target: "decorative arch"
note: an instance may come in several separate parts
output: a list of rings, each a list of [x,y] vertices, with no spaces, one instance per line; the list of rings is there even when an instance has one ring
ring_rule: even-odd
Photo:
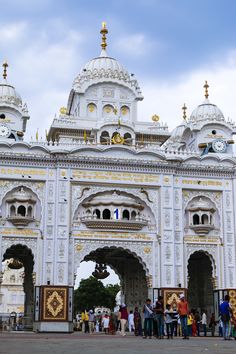
[[[188,266],[189,261],[191,256],[196,253],[199,252],[201,252],[205,254],[210,260],[212,267],[212,276],[216,279],[217,279],[218,267],[217,269],[216,262],[216,246],[214,250],[211,248],[207,247],[207,245],[205,246],[189,247],[188,250],[187,254],[186,265]]]
[[[158,204],[158,198],[153,196],[151,200],[150,198],[151,191],[146,194],[141,190],[139,189],[134,191],[134,192],[129,190],[125,190],[121,188],[119,189],[115,189],[111,187],[93,187],[91,188],[85,188],[81,191],[82,190],[78,190],[74,193],[72,193],[74,202],[74,203],[71,204],[75,206],[74,207],[72,211],[72,222],[77,219],[76,218],[77,213],[78,215],[78,210],[81,205],[87,200],[85,199],[91,199],[95,197],[95,196],[99,194],[103,194],[109,192],[119,191],[128,197],[138,198],[149,210],[153,217],[156,226],[157,224],[158,226],[159,212],[158,206],[154,201],[156,200]],[[158,193],[158,189],[156,192]]]
[[[74,273],[75,273],[81,262],[90,254],[95,251],[105,249],[118,249],[128,253],[132,255],[139,262],[146,274],[146,276],[150,276],[152,268],[152,252],[151,247],[153,246],[145,243],[142,247],[139,243],[135,244],[133,241],[132,245],[124,241],[118,246],[117,242],[113,241],[101,241],[93,242],[85,241],[85,242],[77,240],[75,243],[74,256]]]
[[[10,203],[6,200],[9,198],[15,193],[16,193],[22,189],[27,193],[32,194],[33,198],[34,197],[33,201],[35,204],[35,216],[37,216],[33,219],[36,221],[42,221],[43,215],[42,207],[44,200],[43,193],[39,193],[39,188],[30,184],[26,183],[12,183],[10,189],[4,186],[3,192],[0,196],[0,205],[2,205],[2,216],[7,217],[7,203]],[[26,208],[26,206],[22,201],[22,205],[21,207],[20,202],[17,203],[19,204],[17,208],[15,208],[15,213],[20,212],[21,215],[27,215],[28,211],[29,210],[30,210],[32,215],[32,208],[30,209]],[[13,208],[9,210],[11,214],[12,211],[13,214]]]

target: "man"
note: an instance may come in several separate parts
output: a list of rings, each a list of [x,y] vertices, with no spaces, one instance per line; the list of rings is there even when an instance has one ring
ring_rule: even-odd
[[[225,295],[225,298],[223,302],[221,303],[220,308],[220,314],[223,327],[223,336],[225,340],[229,340],[230,338],[230,315],[232,312],[232,310],[230,306],[229,301],[230,300],[229,295]]]
[[[202,314],[201,322],[203,327],[204,336],[207,336],[206,328],[207,324],[207,317],[205,312],[203,309]]]
[[[162,339],[163,339],[164,325],[164,310],[163,297],[161,296],[159,296],[155,306],[155,317],[157,324],[157,338]]]
[[[95,316],[93,311],[92,308],[89,312],[89,332],[90,334],[94,333],[95,323]]]
[[[152,334],[153,320],[153,308],[151,304],[151,300],[149,299],[147,299],[146,302],[143,307],[144,321],[144,339],[148,337],[147,336],[148,334],[149,338],[152,338]]]
[[[185,295],[184,294],[180,294],[179,299],[180,297],[180,300],[178,304],[178,311],[180,318],[182,330],[183,339],[189,339],[187,325],[187,318],[189,310],[188,309],[188,303],[185,299]]]

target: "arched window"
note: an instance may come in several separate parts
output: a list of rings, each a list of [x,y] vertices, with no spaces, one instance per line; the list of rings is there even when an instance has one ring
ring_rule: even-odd
[[[89,117],[93,117],[96,116],[97,108],[96,104],[92,103],[89,103],[87,106],[87,114]]]
[[[26,210],[25,206],[21,205],[20,205],[17,210],[17,214],[23,216],[24,218],[26,214]]]
[[[108,132],[107,131],[103,131],[101,134],[100,139],[100,143],[104,145],[109,145],[110,141],[110,137]]]
[[[130,111],[128,106],[125,105],[121,107],[120,111],[120,115],[125,118],[128,118],[129,117],[129,113]]]
[[[198,214],[194,214],[193,217],[193,225],[199,225],[200,221],[199,219],[199,215]]]
[[[94,210],[93,215],[95,215],[97,219],[100,219],[100,216],[101,214],[99,209],[95,209],[97,210]]]
[[[131,213],[131,220],[135,220],[137,213],[136,215],[136,211],[133,210]]]
[[[124,210],[122,214],[122,218],[128,220],[129,220],[130,216],[130,214],[128,210]]]
[[[107,106],[106,104],[103,108],[103,116],[107,117],[115,115],[114,114],[114,108],[113,106],[108,104]]]
[[[111,213],[109,209],[105,209],[104,208],[103,212],[102,216],[103,214],[103,219],[110,219],[111,217]]]
[[[203,214],[201,217],[201,223],[204,224],[208,224],[209,223],[208,216],[207,214]]]
[[[124,144],[127,145],[132,145],[132,137],[130,133],[125,133],[124,136],[124,141],[125,139]]]
[[[10,216],[15,216],[16,214],[16,209],[14,205],[11,205],[10,210]]]
[[[27,212],[28,217],[32,218],[32,210],[33,212],[32,206],[29,206],[28,209],[28,214]]]

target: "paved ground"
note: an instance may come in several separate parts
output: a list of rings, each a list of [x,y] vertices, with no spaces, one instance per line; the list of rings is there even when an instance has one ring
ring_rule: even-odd
[[[140,337],[136,337],[129,335],[122,337],[118,335],[112,336],[108,336],[101,334],[87,335],[79,333],[65,334],[53,334],[17,333],[0,333],[0,353],[4,354],[78,354],[135,354],[139,353],[150,354],[197,354],[201,353],[214,354],[222,353],[223,354],[232,354],[236,352],[236,340],[229,341],[225,341],[220,338],[203,337],[197,338],[192,338],[189,340],[182,340],[182,338],[175,338],[172,340],[143,339]]]

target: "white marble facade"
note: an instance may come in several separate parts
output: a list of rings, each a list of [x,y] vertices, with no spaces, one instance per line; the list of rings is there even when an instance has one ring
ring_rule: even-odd
[[[69,97],[67,107],[62,108],[51,124],[47,141],[26,142],[23,138],[29,116],[26,107],[12,85],[4,78],[0,85],[0,241],[2,258],[10,247],[19,244],[27,246],[32,252],[34,260],[35,285],[73,285],[79,263],[94,252],[97,258],[100,249],[124,251],[128,268],[129,257],[136,259],[144,273],[149,294],[156,288],[188,288],[188,263],[192,253],[202,252],[210,258],[215,289],[225,289],[236,288],[235,239],[236,196],[235,159],[233,148],[233,135],[236,130],[234,123],[227,121],[218,107],[209,101],[207,84],[204,101],[170,134],[166,125],[161,123],[155,114],[150,122],[139,122],[138,117],[138,101],[143,99],[137,80],[119,62],[108,55],[106,49],[106,41],[104,37],[101,54],[87,63],[75,79]]]

